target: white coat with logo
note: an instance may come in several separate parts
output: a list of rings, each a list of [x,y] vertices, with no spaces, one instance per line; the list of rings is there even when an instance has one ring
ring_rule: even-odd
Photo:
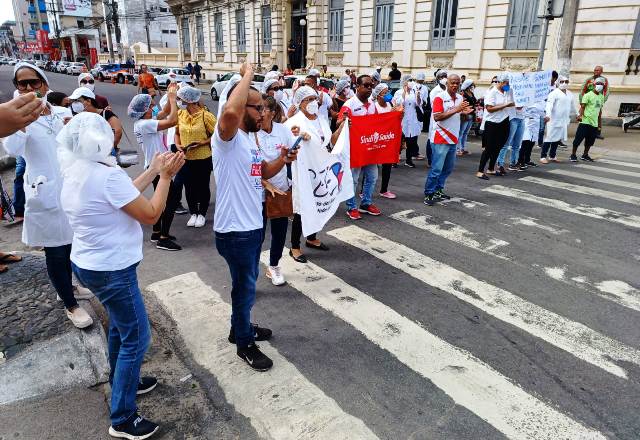
[[[546,125],[546,130],[544,138],[544,142],[557,142],[563,140],[567,140],[567,129],[570,122],[571,115],[576,113],[573,94],[566,89],[566,93],[559,89],[554,89],[548,96],[546,103],[545,116],[550,118]]]

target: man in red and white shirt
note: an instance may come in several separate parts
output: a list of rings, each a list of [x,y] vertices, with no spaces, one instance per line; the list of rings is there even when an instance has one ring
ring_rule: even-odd
[[[460,130],[460,114],[470,114],[473,110],[458,92],[460,85],[460,79],[458,75],[450,74],[447,78],[446,90],[436,95],[432,101],[432,117],[435,124],[430,132],[430,141],[433,153],[431,168],[426,180],[424,193],[425,195],[424,204],[431,206],[438,200],[451,198],[443,192],[446,180],[451,173],[454,167],[456,156],[456,147]]]

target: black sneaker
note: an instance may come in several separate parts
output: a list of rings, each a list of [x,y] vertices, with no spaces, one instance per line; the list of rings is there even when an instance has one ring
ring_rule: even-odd
[[[569,159],[572,162],[578,162],[578,160],[577,156],[572,154]]]
[[[252,344],[245,348],[238,348],[237,355],[241,358],[254,370],[263,372],[269,370],[273,365],[273,361],[268,357],[261,352],[256,344]]]
[[[262,328],[257,325],[252,323],[251,325],[253,329],[254,335],[254,341],[265,341],[269,340],[272,336],[272,330],[266,328]],[[232,327],[229,334],[228,339],[230,343],[234,344],[236,343],[234,330]]]
[[[438,189],[434,195],[436,197],[443,200],[450,200],[451,198],[450,196],[445,193],[444,193],[442,189]]]
[[[176,208],[174,212],[178,215],[183,215],[188,213],[189,211],[181,204],[183,203],[179,203]]]
[[[535,167],[539,166],[535,163],[536,162],[530,161],[525,164],[529,167]]]
[[[518,169],[518,171],[524,171],[528,169],[528,166],[524,164],[521,163],[517,165]]]
[[[416,167],[415,164],[409,162],[405,162],[404,166],[411,168],[415,168]]]
[[[519,169],[519,167],[515,164],[511,164],[508,166],[508,170],[513,171],[518,171]]]
[[[434,194],[429,194],[425,196],[424,201],[423,203],[428,206],[433,206],[436,200],[436,198]]]
[[[109,428],[109,435],[116,438],[120,438],[132,440],[143,440],[149,438],[157,432],[160,426],[148,420],[147,420],[136,412],[123,424],[116,425]]]
[[[159,239],[156,246],[159,249],[170,251],[178,251],[182,250],[182,247],[170,239]]]
[[[140,377],[136,394],[139,395],[145,394],[155,389],[158,383],[157,378],[149,376]]]
[[[150,240],[152,243],[156,243],[160,238],[160,232],[152,232],[150,239]]]
[[[588,155],[582,155],[580,159],[584,161],[590,162],[594,162],[594,160]]]

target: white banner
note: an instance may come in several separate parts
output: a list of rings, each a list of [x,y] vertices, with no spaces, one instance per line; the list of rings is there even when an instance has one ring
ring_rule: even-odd
[[[346,123],[331,153],[318,143],[314,143],[315,137],[309,142],[304,142],[298,153],[297,160],[293,162],[292,167],[294,211],[301,215],[303,235],[308,236],[321,230],[332,217],[339,207],[340,203],[354,196],[353,180],[349,163],[349,127]]]
[[[551,70],[526,73],[509,73],[509,82],[513,95],[516,106],[519,107],[528,106],[540,101],[544,101],[547,97],[550,91],[551,74]]]
[[[92,7],[91,0],[62,0],[62,10],[60,11],[60,15],[74,16],[79,17],[90,17],[93,15],[92,11]]]

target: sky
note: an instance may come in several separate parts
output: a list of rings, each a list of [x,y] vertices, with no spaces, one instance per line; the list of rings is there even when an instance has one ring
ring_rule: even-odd
[[[13,6],[11,0],[0,0],[0,24],[4,23],[7,20],[14,20]]]

